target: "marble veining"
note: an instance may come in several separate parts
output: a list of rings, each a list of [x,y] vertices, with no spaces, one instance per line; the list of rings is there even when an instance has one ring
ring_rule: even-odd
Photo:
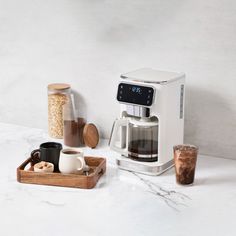
[[[134,172],[130,172],[134,175],[148,187],[148,192],[155,195],[155,196],[159,197],[164,200],[164,201],[168,206],[177,211],[181,211],[179,210],[179,206],[183,206],[187,207],[187,200],[191,200],[191,198],[185,194],[182,193],[174,190],[168,189],[165,188],[158,184],[146,179],[140,175]]]
[[[46,200],[44,200],[40,202],[43,203],[50,205],[50,206],[61,207],[65,206],[65,203],[57,203]]]

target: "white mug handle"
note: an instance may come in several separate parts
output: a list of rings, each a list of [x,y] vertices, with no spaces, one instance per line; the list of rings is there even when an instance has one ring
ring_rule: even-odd
[[[111,149],[120,153],[124,155],[127,155],[128,153],[128,127],[129,119],[125,118],[123,118],[115,121],[113,127],[111,134],[110,141],[110,147]],[[116,145],[116,139],[118,131],[121,126],[126,126],[126,144],[125,148],[121,148]]]
[[[78,155],[77,160],[80,162],[81,166],[80,168],[77,168],[77,171],[81,171],[84,170],[84,169],[86,165],[84,158],[83,158],[79,156]]]

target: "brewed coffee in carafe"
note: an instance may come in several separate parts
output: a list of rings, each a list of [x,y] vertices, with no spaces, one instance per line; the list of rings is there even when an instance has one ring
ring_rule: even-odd
[[[149,118],[144,118],[146,119],[141,118],[140,120],[132,120],[129,124],[128,153],[128,157],[132,159],[137,161],[148,162],[153,162],[158,160],[158,123],[157,121],[153,121]]]

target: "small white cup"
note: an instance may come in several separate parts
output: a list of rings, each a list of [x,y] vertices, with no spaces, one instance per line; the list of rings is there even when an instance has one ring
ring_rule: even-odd
[[[66,174],[82,174],[84,170],[85,170],[87,166],[84,159],[83,150],[79,149],[66,148],[61,150],[59,162],[59,169],[61,173]]]

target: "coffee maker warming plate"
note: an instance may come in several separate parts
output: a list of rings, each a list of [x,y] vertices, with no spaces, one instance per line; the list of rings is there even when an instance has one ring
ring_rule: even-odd
[[[151,175],[155,175],[153,176],[159,175],[171,168],[174,164],[174,162],[175,161],[171,160],[169,162],[162,164],[157,164],[157,162],[151,162],[147,163],[143,162],[139,162],[134,160],[132,160],[124,156],[119,157],[121,158],[117,158],[116,162],[119,168],[125,170],[132,171],[144,174]]]

